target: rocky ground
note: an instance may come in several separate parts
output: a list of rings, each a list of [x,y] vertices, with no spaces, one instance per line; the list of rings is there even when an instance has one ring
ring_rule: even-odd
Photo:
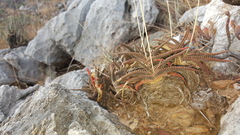
[[[217,134],[222,135],[239,134],[239,91],[240,54],[239,39],[239,7],[226,4],[219,0],[213,0],[208,4],[188,10],[179,20],[179,26],[182,30],[187,27],[192,31],[197,31],[195,36],[205,40],[200,42],[194,37],[188,47],[195,49],[192,45],[196,44],[208,53],[225,52],[220,55],[210,55],[212,60],[224,59],[229,62],[215,62],[207,65],[214,74],[204,74],[194,71],[173,71],[165,73],[159,78],[155,78],[150,81],[146,81],[140,85],[130,92],[119,89],[105,88],[108,83],[106,77],[113,75],[107,67],[114,67],[111,62],[116,60],[115,67],[118,61],[124,61],[123,56],[112,56],[112,50],[121,43],[128,44],[131,52],[131,46],[135,49],[140,41],[139,36],[140,24],[147,24],[149,31],[149,41],[152,46],[157,45],[164,39],[168,39],[163,31],[158,31],[154,28],[160,24],[159,18],[163,12],[155,0],[132,1],[120,0],[105,1],[101,0],[91,0],[85,1],[81,0],[55,1],[41,2],[35,5],[29,0],[28,4],[19,4],[18,9],[27,12],[33,10],[42,14],[43,22],[50,19],[32,38],[28,38],[25,45],[21,44],[23,40],[18,40],[7,48],[0,50],[1,59],[0,64],[0,134],[35,134],[84,135],[107,134],[111,135],[140,134],[162,134],[166,135],[173,134]],[[180,39],[171,39],[170,46],[164,46],[167,51],[172,51],[171,47],[176,46],[179,41],[182,45],[190,39],[179,35]],[[130,64],[126,72],[114,74],[114,78],[139,69],[139,64]],[[44,17],[49,11],[44,7],[51,4],[55,5],[51,15]],[[169,60],[181,57],[175,57],[176,52],[165,58]],[[194,28],[193,22],[197,19],[199,27]],[[181,62],[181,66],[185,66],[182,61],[176,60],[175,64]],[[149,69],[150,64],[142,67]],[[136,60],[142,58],[138,54]],[[198,18],[193,14],[198,12]],[[39,10],[33,9],[36,5]],[[166,62],[165,66],[172,65]],[[157,59],[155,63],[163,60]],[[177,31],[182,33],[187,31]],[[111,84],[115,88],[115,83]]]

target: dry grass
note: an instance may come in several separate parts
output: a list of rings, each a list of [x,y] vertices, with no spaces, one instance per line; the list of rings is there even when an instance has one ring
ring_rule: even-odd
[[[157,25],[159,28],[159,30],[165,29],[165,32],[169,33],[168,35],[169,35],[173,36],[175,30],[175,29],[178,25],[178,21],[185,12],[186,11],[192,8],[197,6],[198,5],[198,1],[196,0],[168,0],[168,3],[164,1],[160,0],[156,0],[156,4],[158,7],[161,13],[158,18],[156,26]],[[201,0],[200,3],[200,5],[203,5],[208,3],[212,0]],[[173,33],[173,34],[170,34],[172,31]],[[168,5],[169,2],[169,7]],[[171,29],[170,27],[171,25]]]
[[[27,6],[32,6],[37,4],[41,2],[41,3],[45,4],[43,6],[39,6],[38,9],[38,10],[39,15],[46,17],[49,19],[53,16],[54,13],[58,11],[58,6],[57,8],[56,4],[60,3],[64,4],[65,1],[63,0],[42,0],[42,3],[41,1],[37,3],[36,0],[26,0]]]
[[[8,42],[7,44],[6,40],[0,39],[0,49],[8,48]]]
[[[26,0],[26,2],[25,6],[34,7],[36,7],[36,13],[25,11],[24,12],[22,11],[7,7],[0,9],[2,11],[4,11],[4,14],[1,14],[1,17],[3,17],[3,21],[0,22],[0,48],[7,48],[9,45],[9,40],[8,42],[9,37],[12,33],[16,34],[21,40],[26,40],[27,42],[33,39],[36,35],[38,30],[43,26],[46,21],[50,19],[55,15],[59,8],[55,5],[58,3],[64,3],[64,0],[50,0],[46,1],[44,0],[40,1],[32,0]],[[41,6],[38,6],[39,4],[40,3],[45,3]],[[17,2],[16,5],[18,7],[21,5],[17,5]]]

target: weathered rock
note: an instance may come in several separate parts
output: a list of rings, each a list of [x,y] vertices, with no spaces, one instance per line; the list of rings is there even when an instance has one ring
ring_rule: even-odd
[[[58,77],[51,82],[50,84],[60,84],[66,88],[69,89],[79,89],[83,87],[83,86],[87,86],[86,82],[88,81],[88,75],[85,69],[81,70],[73,71],[67,73],[63,75]]]
[[[236,63],[236,62],[240,60],[240,52],[239,54],[240,46],[239,48],[240,41],[236,38],[237,37],[233,38],[235,36],[233,28],[229,24],[230,32],[232,33],[231,36],[232,41],[230,45],[229,43],[226,31],[226,25],[228,16],[226,14],[229,10],[230,16],[230,20],[231,20],[235,21],[239,26],[240,22],[240,18],[238,14],[239,14],[240,7],[238,6],[232,6],[223,2],[221,1],[223,0],[212,0],[209,4],[199,7],[198,12],[198,20],[200,25],[201,23],[201,28],[210,28],[214,23],[214,29],[216,29],[216,33],[213,38],[214,38],[214,42],[212,50],[212,52],[218,52],[222,51],[229,50],[229,53],[225,53],[218,56],[220,58],[227,58],[231,60],[233,60],[233,62],[225,63],[215,63],[213,69],[222,73],[227,74],[234,74],[239,73],[238,67]],[[196,8],[195,8],[188,11],[180,18],[179,23],[181,24],[186,23],[195,19],[196,15]]]
[[[45,66],[44,64],[39,62],[24,54],[26,47],[20,47],[15,49],[14,49],[9,53],[4,56],[4,60],[8,62],[14,69],[17,75],[17,79],[18,79],[23,82],[28,83],[35,83],[38,81],[43,80],[45,71]]]
[[[197,20],[200,24],[203,20],[203,18],[205,14],[206,10],[206,8],[209,6],[207,5],[202,5],[204,6],[196,7],[185,12],[179,20],[179,24],[182,25],[185,23],[190,23],[194,21],[195,21],[196,15],[197,13]]]
[[[10,52],[10,49],[1,49],[0,52],[0,58],[1,60],[4,56],[5,55]]]
[[[205,16],[204,15],[203,21],[201,26],[202,28],[206,27],[210,27],[210,23],[208,22],[212,22],[214,24],[214,28],[216,28],[216,33],[214,43],[212,50],[212,52],[218,52],[226,50],[230,47],[230,51],[234,50],[235,51],[239,51],[240,47],[239,49],[240,40],[236,39],[236,36],[235,38],[229,46],[229,44],[227,35],[226,30],[226,25],[228,16],[226,14],[229,10],[230,16],[230,20],[234,20],[238,25],[240,22],[239,12],[240,8],[239,6],[231,6],[227,4],[222,2],[222,0],[212,0],[208,5]],[[232,73],[236,72],[238,67],[236,66],[232,63],[217,63],[214,68],[214,69],[226,74],[232,74]],[[226,53],[220,56],[223,58],[230,57],[233,55],[230,53]],[[234,32],[233,31],[231,25],[229,25],[230,31]],[[237,56],[240,57],[240,55],[238,52]],[[230,35],[233,37],[234,35],[235,34]],[[235,45],[238,44],[237,46]]]
[[[74,0],[66,0],[65,3],[65,4],[68,8],[69,6]]]
[[[4,60],[0,60],[0,85],[6,84],[10,84],[15,82],[16,80],[15,75],[13,69],[13,67],[5,61]]]
[[[11,49],[4,49],[0,50],[0,85],[6,84],[10,84],[14,82],[15,82],[14,74],[13,69],[3,58],[10,50]]]
[[[36,85],[34,87],[30,87],[27,89],[23,90],[16,88],[18,87],[12,86],[12,87],[7,85],[4,85],[0,86],[0,122],[7,116],[12,116],[15,110],[20,104],[19,104],[24,97],[25,97],[37,89],[40,86]]]
[[[142,20],[140,9],[140,7],[134,8],[134,4],[132,1],[124,0],[114,0],[110,1],[102,0],[91,0],[87,1],[79,0],[70,1],[67,11],[64,12],[55,17],[50,21],[39,31],[37,36],[30,42],[26,50],[27,54],[37,60],[45,63],[49,65],[58,63],[68,59],[66,58],[67,53],[77,60],[85,65],[91,65],[92,61],[112,49],[113,47],[121,42],[125,42],[130,39],[138,35],[138,27],[136,21],[137,17]],[[143,0],[142,3],[144,11],[143,12],[145,16],[145,22],[150,25],[154,23],[157,17],[158,11],[154,4],[154,0]],[[136,5],[139,5],[138,1],[136,1]]]
[[[117,121],[115,117],[114,117],[101,107],[95,102],[88,99],[83,92],[75,92],[68,90],[57,84],[46,87],[42,87],[30,97],[26,101],[10,119],[6,120],[1,124],[0,131],[1,134],[34,134],[69,135],[78,134],[83,135],[97,135],[101,134],[108,135],[125,135],[132,134],[128,129]]]
[[[222,117],[221,120],[221,130],[219,131],[219,135],[236,135],[240,134],[240,125],[239,123],[240,119],[239,115],[240,117],[240,98],[239,98],[234,102],[233,107],[233,109]]]
[[[30,41],[26,50],[25,53],[31,57],[39,61],[49,65],[58,65],[59,63],[67,61],[69,58],[69,56],[64,52],[56,46],[55,47],[55,42],[50,39],[46,38],[49,37],[50,37],[50,28],[47,24],[43,29],[39,31],[39,33],[43,33],[46,37],[38,36],[38,35],[31,41]],[[43,39],[44,41],[44,42],[42,41]]]
[[[103,56],[103,54],[109,52],[113,47],[117,45],[121,42],[125,42],[139,35],[138,33],[137,18],[142,19],[139,5],[139,1],[136,1],[137,8],[134,8],[134,4],[132,1],[124,0],[115,0],[111,1],[101,0],[97,0],[92,4],[90,9],[86,17],[86,21],[84,23],[84,27],[87,28],[83,30],[83,33],[89,33],[81,35],[80,41],[75,47],[76,51],[75,52],[74,58],[79,61],[86,65],[92,62],[92,60],[96,60],[99,56]],[[155,5],[153,0],[143,0],[142,3],[144,11],[143,11],[145,16],[145,20],[147,24],[151,24],[155,22],[158,14],[158,11]],[[88,55],[91,54],[91,57]]]

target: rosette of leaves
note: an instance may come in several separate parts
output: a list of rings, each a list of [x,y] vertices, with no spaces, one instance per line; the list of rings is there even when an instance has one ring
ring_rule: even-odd
[[[186,98],[190,97],[192,91],[197,88],[199,82],[199,78],[196,73],[200,73],[211,74],[213,73],[211,69],[208,65],[208,62],[212,61],[223,62],[229,62],[229,60],[220,59],[215,57],[215,56],[226,52],[212,53],[206,53],[200,50],[196,49],[191,49],[191,47],[188,47],[189,42],[188,40],[189,34],[187,31],[186,33],[180,42],[172,38],[169,38],[165,41],[160,41],[160,44],[151,48],[149,52],[148,49],[146,49],[135,44],[133,46],[122,44],[118,47],[118,52],[113,53],[118,57],[112,65],[114,70],[111,75],[112,77],[113,85],[116,91],[116,94],[123,97],[128,93],[141,92],[143,87],[146,91],[147,88],[143,86],[150,87],[161,82],[163,80],[167,78],[175,78],[175,80],[181,81],[185,88],[180,88],[177,90],[180,96],[180,104]],[[188,77],[191,76],[192,78]]]
[[[192,91],[196,90],[199,82],[199,78],[198,73],[212,74],[212,72],[207,63],[211,61],[226,62],[230,60],[225,60],[214,57],[225,52],[213,53],[206,53],[200,50],[196,49],[191,49],[191,47],[188,47],[189,43],[188,38],[189,34],[187,31],[186,33],[180,42],[172,38],[168,38],[164,41],[160,40],[159,45],[151,47],[151,49],[149,50],[136,44],[130,45],[122,44],[117,47],[114,53],[112,62],[102,71],[98,71],[96,78],[98,78],[93,81],[98,81],[98,85],[91,88],[96,88],[95,93],[98,93],[102,95],[103,91],[111,94],[111,95],[124,100],[124,99],[128,100],[133,98],[140,94],[143,97],[149,98],[149,95],[167,95],[167,96],[161,98],[159,101],[165,102],[166,101],[172,103],[171,99],[179,99],[175,104],[180,104],[184,101],[189,101]],[[180,85],[177,89],[167,92],[162,91],[163,87],[159,87],[159,85],[163,85],[167,89],[169,85],[165,83],[173,84],[171,87],[175,84]],[[173,93],[178,96],[169,95],[169,92]],[[100,99],[98,97],[98,102]]]

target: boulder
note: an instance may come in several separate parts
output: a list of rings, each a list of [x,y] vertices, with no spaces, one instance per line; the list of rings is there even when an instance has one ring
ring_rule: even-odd
[[[221,128],[218,135],[236,135],[240,134],[240,125],[239,123],[240,119],[239,115],[240,117],[240,98],[239,98],[233,103],[232,107],[233,106],[232,110],[226,114],[221,118]]]
[[[14,76],[16,76],[13,69],[14,69],[13,67],[4,60],[0,60],[0,85],[9,84],[11,84],[15,82],[16,81],[16,77]]]
[[[196,13],[198,13],[197,20],[200,24],[203,20],[203,18],[206,12],[206,7],[207,9],[208,5],[203,5],[199,7],[196,7],[185,12],[179,20],[179,25],[183,25],[185,23],[190,23],[194,21],[195,21],[196,15]]]
[[[3,85],[1,86],[0,87],[0,122],[1,122],[8,116],[9,116],[13,115],[17,107],[20,106],[20,105],[26,96],[30,94],[37,89],[40,86],[36,85],[34,87],[30,87],[27,89],[23,90],[18,88],[14,86]]]
[[[85,65],[89,65],[93,60],[97,61],[99,57],[103,56],[104,52],[106,54],[115,46],[122,42],[125,42],[139,35],[138,30],[137,19],[138,17],[141,21],[143,18],[140,11],[139,2],[140,1],[136,1],[136,9],[133,1],[123,0],[115,0],[111,1],[103,0],[97,0],[92,4],[90,9],[86,17],[86,19],[83,25],[84,27],[83,33],[88,33],[82,35],[79,42],[75,47],[75,51],[74,58],[81,62]],[[158,14],[158,11],[155,5],[153,0],[143,0],[141,4],[143,5],[144,12],[146,24],[150,25],[155,22]],[[89,56],[90,53],[90,58]]]
[[[11,65],[6,62],[3,58],[6,54],[10,52],[10,49],[3,49],[1,50],[0,51],[0,85],[9,84],[11,84],[15,82],[16,80],[14,72],[13,68],[14,69]]]
[[[131,135],[132,133],[123,125],[111,114],[102,108],[95,102],[88,99],[84,92],[75,92],[64,88],[60,85],[54,84],[47,87],[42,87],[24,102],[11,118],[1,123],[0,130],[0,134],[36,134],[59,135],[72,135],[76,134],[81,135],[97,135],[101,134],[108,135]]]
[[[69,72],[54,79],[50,84],[60,84],[66,88],[69,89],[79,89],[83,87],[84,86],[88,86],[86,82],[88,82],[88,75],[86,71],[86,69],[81,69],[83,70],[78,70]]]
[[[228,17],[226,14],[228,11],[230,14],[230,21],[232,20],[236,22],[237,25],[240,25],[240,19],[239,15],[240,7],[238,6],[233,6],[225,3],[221,0],[212,0],[210,3],[204,6],[200,7],[199,8],[200,19],[198,16],[198,21],[200,21],[201,26],[202,30],[204,28],[209,28],[213,26],[216,30],[216,33],[214,37],[214,43],[212,48],[212,52],[218,52],[222,51],[229,50],[229,53],[225,53],[218,56],[220,58],[226,58],[232,60],[233,60],[233,62],[223,63],[215,63],[214,68],[215,70],[225,74],[237,74],[239,73],[237,61],[239,61],[240,59],[240,52],[239,54],[240,49],[239,44],[240,44],[240,40],[238,40],[235,36],[234,30],[230,24],[229,25],[231,36],[231,44],[229,44],[229,40],[226,31],[226,25]],[[194,20],[196,16],[192,14],[195,13],[196,8],[186,12],[180,20],[181,24],[187,22],[187,20]],[[202,19],[202,13],[204,13],[203,17]],[[202,9],[205,7],[207,9]]]
[[[0,59],[2,59],[6,54],[10,52],[11,49],[7,48],[9,49],[0,49]]]
[[[141,15],[139,4],[140,5],[139,1],[134,2],[127,0],[114,0],[110,1],[104,0],[90,0],[86,1],[82,0],[71,0],[67,3],[68,7],[66,11],[60,14],[52,19],[39,31],[37,35],[28,45],[25,53],[39,61],[49,65],[53,65],[68,60],[70,54],[73,58],[87,66],[92,64],[93,60],[95,60],[100,57],[109,52],[113,47],[121,42],[126,42],[131,39],[139,35],[138,32],[137,18],[142,22],[143,18]],[[143,12],[145,16],[145,22],[149,25],[155,23],[158,13],[158,11],[154,3],[154,0],[143,0],[141,4],[143,5]]]
[[[24,54],[26,47],[20,47],[12,50],[3,57],[6,62],[11,65],[14,69],[17,75],[17,79],[19,79],[19,81],[26,83],[35,83],[38,81],[43,80],[45,72],[45,65]]]

